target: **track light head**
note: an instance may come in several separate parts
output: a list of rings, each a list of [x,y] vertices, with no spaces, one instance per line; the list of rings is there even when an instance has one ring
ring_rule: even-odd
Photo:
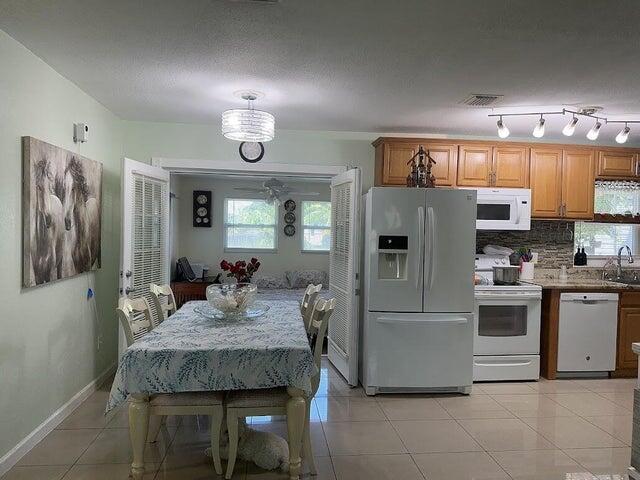
[[[543,137],[545,132],[545,121],[542,115],[541,115],[539,120],[536,124],[532,133],[534,137],[539,138]]]
[[[622,144],[627,142],[629,135],[630,129],[626,123],[625,126],[618,134],[615,138],[616,142]]]
[[[572,118],[569,122],[564,128],[562,131],[563,135],[567,136],[571,136],[574,134],[576,125],[578,121],[578,119],[574,114]]]
[[[586,135],[588,139],[593,141],[597,140],[602,124],[601,122],[597,120],[595,124],[589,131]]]
[[[499,119],[497,122],[498,136],[501,138],[506,138],[510,135],[510,131],[509,130],[504,124],[501,115]]]

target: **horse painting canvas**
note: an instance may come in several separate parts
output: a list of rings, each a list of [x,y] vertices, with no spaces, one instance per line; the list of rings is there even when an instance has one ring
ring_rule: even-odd
[[[23,137],[23,286],[30,287],[69,277],[101,267],[101,209],[102,187],[102,164],[79,155],[31,137]]]

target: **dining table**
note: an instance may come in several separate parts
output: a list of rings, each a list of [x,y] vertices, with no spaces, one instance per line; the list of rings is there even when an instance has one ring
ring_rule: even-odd
[[[298,302],[291,300],[269,301],[269,309],[261,317],[232,321],[205,317],[197,311],[208,302],[200,301],[188,302],[148,333],[128,347],[120,360],[106,407],[107,413],[128,401],[130,434],[132,446],[131,475],[137,479],[144,475],[144,456],[149,420],[149,400],[156,394],[243,390],[285,387],[290,397],[286,405],[289,452],[289,475],[291,480],[298,480],[301,467],[301,450],[306,411],[306,399],[312,391],[311,377],[316,370]]]

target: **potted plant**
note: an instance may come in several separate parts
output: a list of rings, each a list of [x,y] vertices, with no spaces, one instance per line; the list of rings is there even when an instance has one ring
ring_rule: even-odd
[[[260,267],[260,263],[257,258],[254,257],[248,262],[241,260],[232,263],[226,260],[222,260],[219,267],[224,271],[228,272],[227,277],[235,278],[237,283],[250,283],[253,275]]]

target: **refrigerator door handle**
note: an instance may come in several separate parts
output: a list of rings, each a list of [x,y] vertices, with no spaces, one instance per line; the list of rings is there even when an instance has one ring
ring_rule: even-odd
[[[418,207],[418,243],[419,247],[418,250],[420,257],[418,264],[418,272],[416,276],[416,290],[420,289],[420,281],[423,275],[423,264],[422,253],[424,250],[424,207]]]
[[[435,243],[435,216],[433,207],[428,207],[427,212],[427,225],[429,233],[428,257],[429,259],[428,286],[427,290],[431,290],[433,286],[434,276],[435,261],[434,257]]]

